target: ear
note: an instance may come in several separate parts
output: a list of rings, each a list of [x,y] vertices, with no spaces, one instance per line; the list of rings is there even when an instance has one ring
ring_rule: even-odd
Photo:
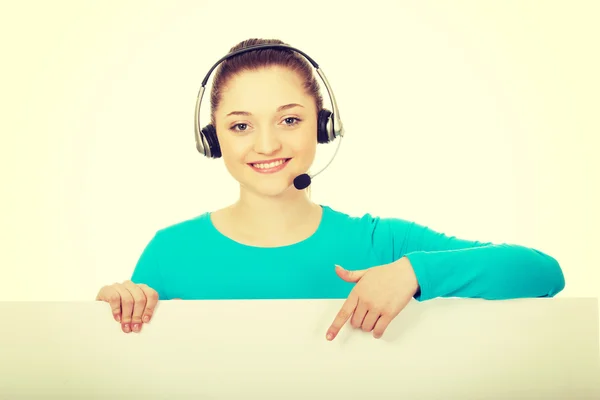
[[[329,134],[328,124],[330,123],[330,118],[332,114],[329,110],[321,109],[318,114],[317,129],[318,129],[317,134],[317,139],[318,143],[327,143],[331,141]]]

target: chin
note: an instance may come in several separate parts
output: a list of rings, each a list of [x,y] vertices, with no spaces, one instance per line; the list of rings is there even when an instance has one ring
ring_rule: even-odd
[[[255,176],[244,176],[243,179],[239,180],[241,186],[243,190],[251,192],[260,196],[269,197],[278,197],[289,194],[291,191],[298,192],[293,185],[293,180],[298,175],[290,174],[286,174],[278,177],[272,176],[267,177]]]
[[[266,183],[253,182],[245,185],[246,189],[248,189],[259,195],[267,197],[279,197],[292,190],[297,190],[293,187],[293,183],[282,182],[278,182]]]

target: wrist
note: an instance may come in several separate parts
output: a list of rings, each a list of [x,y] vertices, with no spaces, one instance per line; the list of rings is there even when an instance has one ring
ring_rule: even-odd
[[[402,256],[397,262],[400,268],[403,273],[403,280],[406,282],[407,286],[411,288],[411,293],[416,294],[420,291],[420,286],[416,275],[413,267],[409,259],[405,256]]]

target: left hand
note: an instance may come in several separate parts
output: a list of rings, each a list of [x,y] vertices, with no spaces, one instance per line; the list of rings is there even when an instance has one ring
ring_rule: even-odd
[[[417,292],[419,286],[410,261],[406,257],[391,263],[362,270],[352,271],[346,270],[336,264],[336,272],[344,281],[356,283],[335,319],[327,332],[327,340],[333,340],[347,320],[352,316],[351,325],[355,328],[361,328],[366,332],[373,331],[374,338],[380,338],[389,324],[405,307]]]

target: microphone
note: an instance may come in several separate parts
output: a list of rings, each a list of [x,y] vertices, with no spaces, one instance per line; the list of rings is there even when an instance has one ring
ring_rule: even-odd
[[[301,190],[306,189],[311,183],[311,176],[305,173],[300,175],[295,178],[293,182],[296,189]]]
[[[332,157],[328,163],[318,172],[311,176],[306,173],[299,175],[295,178],[293,182],[294,186],[297,190],[302,190],[307,188],[311,183],[313,178],[322,172],[331,164],[335,157],[339,149],[342,139],[343,135],[340,135],[338,139],[338,144],[334,153]]]

